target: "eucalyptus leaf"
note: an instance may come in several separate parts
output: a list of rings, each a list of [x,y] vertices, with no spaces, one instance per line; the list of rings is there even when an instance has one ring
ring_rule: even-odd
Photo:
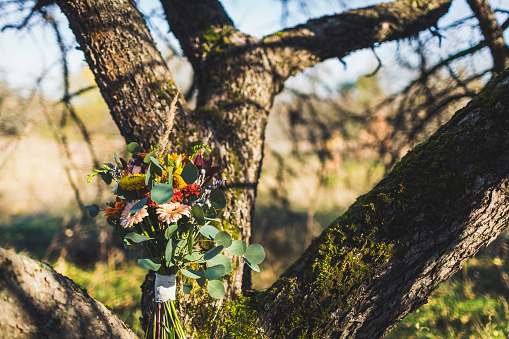
[[[132,142],[127,145],[126,149],[129,153],[136,154],[143,152],[141,146],[137,143],[136,142]]]
[[[190,262],[193,262],[198,261],[203,259],[203,254],[197,251],[195,251],[190,254],[187,254],[184,258]]]
[[[218,245],[222,245],[223,247],[227,248],[232,244],[232,240],[230,234],[224,231],[222,231],[217,234],[216,235],[214,240]]]
[[[114,151],[114,155],[115,161],[117,165],[121,170],[122,168],[122,164],[120,162],[118,157],[116,153]]]
[[[246,251],[246,249],[247,247],[245,242],[241,240],[236,240],[232,242],[231,246],[229,246],[226,250],[233,255],[238,256],[242,256]]]
[[[172,239],[170,239],[167,244],[165,250],[165,259],[168,264],[170,263],[175,249],[176,245],[175,241]]]
[[[100,210],[98,205],[94,204],[94,205],[85,206],[84,209],[88,211],[90,216],[92,217],[96,217],[98,214]]]
[[[222,254],[219,254],[207,261],[207,267],[211,267],[217,265],[221,265],[225,267],[225,274],[229,274],[232,270],[232,266],[230,258]]]
[[[218,246],[209,250],[204,254],[203,259],[207,261],[212,259],[213,258],[221,252],[223,248],[223,246]]]
[[[152,178],[151,167],[149,164],[146,174],[145,181],[145,185],[148,187],[151,180]]]
[[[145,164],[146,162],[147,164],[151,162],[151,157],[155,156],[156,152],[155,150],[151,152],[145,156],[143,160]]]
[[[144,207],[148,199],[148,197],[145,197],[137,202],[137,203],[132,206],[129,212],[132,214],[134,214],[140,210]]]
[[[217,265],[207,268],[205,272],[205,278],[209,280],[213,280],[218,278],[224,275],[225,273],[225,268],[224,266],[219,264],[220,265]]]
[[[250,261],[244,258],[244,260],[249,267],[253,270],[257,272],[260,272],[260,269],[258,265],[250,262]]]
[[[198,279],[203,277],[204,276],[203,272],[198,271],[194,270],[192,270],[180,269],[181,273],[185,276],[194,279]]]
[[[150,258],[148,259],[138,259],[138,264],[141,268],[148,269],[155,271],[156,271],[160,268],[161,264],[161,262],[160,258]]]
[[[131,261],[132,260],[136,257],[136,251],[131,249],[131,250],[128,251],[128,257]]]
[[[124,237],[124,239],[128,239],[131,243],[138,243],[152,239],[153,239],[143,234],[139,234],[135,232],[131,232]]]
[[[194,183],[198,177],[198,169],[192,162],[188,162],[184,167],[182,171],[181,176],[185,183],[189,185]]]
[[[220,298],[224,296],[225,294],[225,290],[222,281],[216,280],[210,280],[208,283],[207,289],[210,296],[214,298]]]
[[[99,171],[99,175],[100,175],[102,180],[108,185],[111,184],[113,178],[111,174],[110,173],[100,172]]]
[[[255,264],[260,264],[265,258],[265,254],[264,250],[262,246],[258,244],[252,244],[247,247],[247,248],[244,254],[243,255],[250,263]]]
[[[217,214],[214,208],[210,207],[207,207],[204,211],[204,216],[205,220],[212,220],[216,218]]]
[[[152,167],[153,172],[160,176],[162,176],[162,174],[164,170],[164,168],[157,159],[152,156],[150,156],[150,158],[151,164],[155,165]]]
[[[207,225],[205,226],[203,226],[199,231],[202,235],[208,239],[213,240],[214,240],[215,237],[218,232],[219,234],[219,230],[216,227]]]
[[[210,198],[211,204],[214,208],[218,209],[222,209],[226,207],[226,199],[223,193],[223,192],[218,189],[212,189],[210,193]]]
[[[194,246],[193,239],[193,227],[189,228],[187,240],[188,249],[188,253],[192,253],[193,251],[193,244]]]
[[[158,204],[165,204],[171,201],[173,197],[173,189],[172,184],[168,184],[160,183],[153,187],[150,193],[150,196],[152,200]]]
[[[193,287],[194,286],[190,283],[183,283],[183,290],[184,294],[190,294]]]
[[[192,214],[195,219],[197,223],[197,224],[202,225],[205,223],[204,214],[204,212],[201,206],[196,204],[192,206]]]
[[[174,224],[169,225],[167,229],[165,231],[165,237],[167,240],[170,239],[174,232],[178,229],[178,225],[176,223],[172,223]]]

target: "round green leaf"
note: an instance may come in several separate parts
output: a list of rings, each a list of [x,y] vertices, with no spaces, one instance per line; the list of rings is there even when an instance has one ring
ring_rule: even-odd
[[[201,206],[196,204],[192,206],[192,214],[196,221],[199,225],[203,225],[205,222],[204,216],[204,212]]]
[[[189,162],[184,167],[182,171],[181,176],[185,183],[189,185],[194,183],[198,177],[198,170],[196,166],[193,163]]]
[[[217,233],[219,232],[217,228],[213,226],[207,225],[205,226],[203,226],[199,231],[202,235],[208,239],[213,240],[214,240]]]
[[[203,258],[208,261],[209,260],[213,258],[221,252],[223,248],[223,246],[218,246],[209,250],[205,253]]]
[[[128,233],[124,238],[125,239],[130,240],[131,243],[138,243],[152,239],[154,239],[145,235],[136,233],[134,232],[130,232],[132,233]]]
[[[111,184],[113,178],[111,174],[109,173],[100,172],[99,174],[104,182],[108,185]]]
[[[244,241],[240,240],[236,240],[232,242],[231,246],[229,246],[226,250],[233,255],[238,256],[239,256],[243,255],[246,251],[246,244]]]
[[[132,214],[134,214],[143,208],[145,205],[148,199],[148,197],[145,197],[137,202],[136,204],[132,206],[129,212]]]
[[[226,248],[227,248],[232,244],[232,240],[230,235],[227,232],[223,231],[222,231],[215,235],[214,241],[219,245],[221,245]]]
[[[211,204],[214,208],[218,209],[222,209],[226,207],[226,199],[223,193],[218,189],[212,189],[210,193],[210,198]]]
[[[173,197],[173,189],[172,184],[168,184],[160,183],[153,187],[150,193],[150,196],[152,200],[158,204],[165,204],[171,201]]]
[[[193,254],[187,254],[184,258],[189,261],[192,262],[198,261],[203,259],[203,255],[199,252],[195,251],[191,253]]]
[[[225,290],[222,281],[216,280],[210,280],[208,283],[207,289],[210,296],[214,298],[220,298],[224,296],[225,294]]]
[[[133,154],[137,154],[142,152],[142,148],[141,147],[138,143],[134,142],[132,142],[128,144],[126,148],[127,151]]]
[[[225,267],[222,265],[214,265],[216,266],[209,267],[205,272],[205,278],[208,280],[213,280],[218,278],[224,275],[225,273]]]
[[[97,216],[100,210],[98,205],[94,204],[95,205],[86,206],[84,207],[89,213],[91,217],[93,217]]]
[[[215,209],[211,207],[210,208],[206,208],[204,211],[204,216],[205,220],[215,220],[217,215]]]
[[[258,265],[250,262],[246,259],[244,257],[244,260],[249,267],[253,270],[257,272],[260,272],[260,269]]]
[[[225,267],[225,274],[229,274],[232,270],[232,266],[231,261],[228,257],[222,254],[218,254],[218,255],[211,259],[207,261],[207,267],[211,267],[217,265],[221,265]]]
[[[198,279],[203,277],[203,272],[198,271],[194,270],[192,270],[180,269],[181,273],[185,276],[194,279]]]
[[[251,263],[254,264],[258,264],[262,262],[265,258],[265,254],[264,250],[262,246],[258,244],[252,244],[247,247],[247,248],[243,256]]]
[[[160,268],[161,264],[160,258],[151,258],[147,259],[138,259],[138,264],[141,268],[148,269],[155,271],[156,271]]]

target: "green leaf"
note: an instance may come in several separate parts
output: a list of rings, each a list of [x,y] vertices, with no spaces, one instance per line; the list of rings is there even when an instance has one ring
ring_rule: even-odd
[[[129,212],[132,214],[134,214],[140,210],[144,207],[148,199],[148,197],[145,197],[132,206]]]
[[[239,256],[243,255],[246,251],[246,244],[244,241],[240,240],[236,240],[234,241],[233,241],[231,246],[226,249],[227,251],[233,255],[238,256]]]
[[[128,251],[128,257],[131,261],[132,260],[136,257],[136,251],[131,249],[131,250]]]
[[[181,273],[185,276],[194,279],[198,279],[203,277],[203,272],[198,271],[194,270],[192,270],[180,269]]]
[[[205,223],[204,214],[202,207],[199,205],[196,204],[192,206],[192,214],[195,219],[197,223],[197,224],[202,225]]]
[[[145,185],[148,187],[151,180],[152,178],[151,167],[149,164],[146,174],[145,181]],[[150,191],[150,186],[149,189]]]
[[[122,169],[122,165],[121,162],[120,162],[118,157],[116,153],[114,151],[114,155],[115,161],[117,165],[120,169]]]
[[[165,231],[165,237],[168,241],[169,240],[174,232],[178,229],[178,225],[175,223],[174,223],[170,225],[169,226]]]
[[[224,246],[217,246],[207,251],[204,255],[204,260],[210,260],[220,253],[222,251],[223,247]]]
[[[160,258],[150,258],[148,259],[138,259],[138,264],[141,268],[148,269],[155,271],[156,271],[160,268],[161,264],[161,262]]]
[[[207,289],[210,296],[214,298],[220,298],[224,296],[225,294],[225,290],[222,281],[216,280],[210,280],[208,283]]]
[[[123,238],[130,240],[130,242],[134,243],[138,243],[152,239],[154,239],[145,235],[136,233],[137,232],[132,232],[128,234]]]
[[[218,254],[213,258],[207,261],[207,267],[211,267],[217,265],[221,265],[225,267],[225,274],[229,274],[232,270],[232,266],[230,258],[222,254]]]
[[[175,249],[176,245],[175,241],[172,239],[170,239],[167,244],[165,250],[165,259],[168,264],[170,263]]]
[[[109,173],[104,172],[100,172],[99,175],[100,175],[102,180],[108,185],[111,184],[113,178],[111,174]]]
[[[164,171],[164,168],[157,159],[151,156],[150,157],[151,163],[154,165],[153,170],[157,175],[161,176],[163,171]]]
[[[142,148],[141,147],[138,143],[134,142],[132,142],[128,144],[126,148],[127,151],[133,154],[137,154],[142,152]]]
[[[247,247],[247,248],[244,254],[243,255],[250,263],[255,264],[260,264],[265,258],[265,254],[264,250],[262,246],[258,244],[252,244]]]
[[[223,193],[218,189],[212,189],[210,193],[210,198],[211,204],[214,208],[218,209],[222,209],[226,207],[226,199]]]
[[[215,219],[217,215],[215,209],[211,207],[207,207],[204,211],[204,216],[205,220],[213,220]]]
[[[171,201],[173,197],[173,189],[172,184],[168,184],[160,183],[153,187],[150,193],[151,199],[158,204],[165,204]]]
[[[94,204],[94,205],[85,206],[84,209],[88,211],[90,216],[92,217],[96,217],[98,214],[100,210],[98,205]]]
[[[192,262],[199,261],[203,259],[203,255],[199,252],[197,251],[195,251],[190,254],[187,254],[184,258],[190,262]]]
[[[225,273],[225,268],[224,266],[219,264],[208,268],[207,269],[205,272],[205,278],[208,280],[213,280],[218,278],[224,275]]]
[[[253,270],[257,272],[260,272],[260,269],[258,265],[250,262],[250,261],[245,258],[244,259],[244,260],[249,267]]]
[[[188,249],[188,253],[192,253],[193,251],[194,244],[193,241],[193,227],[190,227],[188,233],[187,241]]]
[[[151,162],[151,159],[150,158],[155,156],[156,155],[156,151],[155,150],[151,152],[146,155],[143,160],[145,164],[146,162],[147,164]]]
[[[193,287],[194,286],[190,283],[184,283],[183,286],[183,290],[184,294],[190,294]]]
[[[214,240],[215,237],[218,232],[219,232],[217,228],[213,226],[205,225],[207,226],[203,226],[199,231],[205,238],[212,240]]]
[[[189,185],[194,183],[198,177],[198,169],[193,163],[189,162],[184,167],[182,171],[181,176],[185,183]]]
[[[231,237],[227,232],[223,231],[222,231],[215,235],[214,241],[219,245],[221,245],[225,248],[227,248],[232,244],[232,240]]]

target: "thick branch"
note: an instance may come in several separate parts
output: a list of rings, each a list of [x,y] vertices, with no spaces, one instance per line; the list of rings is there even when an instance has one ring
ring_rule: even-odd
[[[96,81],[116,123],[127,142],[136,141],[148,149],[151,141],[157,141],[163,130],[165,118],[169,111],[170,104],[177,91],[175,83],[148,30],[142,15],[137,9],[133,1],[112,0],[102,1],[81,0],[75,1],[59,0],[57,3],[69,20],[70,26],[81,48],[84,52],[88,64],[95,76]]]
[[[494,13],[487,0],[467,0],[467,1],[479,22],[482,33],[485,38],[486,43],[490,50],[492,55],[494,66],[494,72],[499,73],[509,66],[509,57],[503,35],[503,31],[502,27],[498,25]]]
[[[461,110],[426,142],[418,146],[401,161],[387,178],[383,180],[369,193],[361,197],[319,237],[267,292],[256,298],[250,306],[260,312],[256,328],[267,337],[284,337],[377,338],[383,336],[401,319],[424,303],[441,282],[447,279],[481,248],[496,238],[509,223],[509,140],[506,135],[509,124],[509,71],[505,71],[496,83],[490,85],[466,107]]]
[[[102,304],[89,296],[86,292],[69,279],[58,274],[46,264],[28,258],[0,248],[0,310],[0,337],[5,338],[126,338],[138,338],[135,334],[129,329]]]
[[[228,26],[233,28],[233,23],[224,10],[221,4],[216,0],[189,0],[185,1],[167,0],[161,0],[168,22],[172,31],[181,44],[184,54],[191,61],[196,73],[200,68],[200,61],[203,61],[205,51],[202,45],[210,42],[206,40],[206,32],[214,31],[214,29],[221,30]]]
[[[302,70],[326,59],[335,57],[342,58],[352,52],[360,49],[372,47],[384,42],[409,38],[428,28],[435,26],[439,18],[446,14],[452,1],[448,0],[425,0],[419,1],[423,4],[420,8],[415,0],[411,6],[409,0],[399,0],[392,2],[349,11],[344,13],[311,20],[304,24],[267,36],[263,40],[274,53],[278,64],[278,71],[284,79]]]

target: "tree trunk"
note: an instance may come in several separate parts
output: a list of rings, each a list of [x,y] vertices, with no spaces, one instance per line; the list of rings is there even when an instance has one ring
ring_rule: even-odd
[[[102,304],[89,296],[85,291],[69,279],[57,273],[48,265],[0,248],[0,310],[0,337],[5,338],[130,338],[138,338],[135,334]]]

